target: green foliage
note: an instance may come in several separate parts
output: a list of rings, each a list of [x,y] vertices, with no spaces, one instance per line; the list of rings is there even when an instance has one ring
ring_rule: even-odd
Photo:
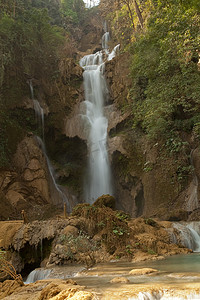
[[[130,218],[130,215],[122,211],[118,211],[116,212],[116,216],[119,220],[123,221],[127,221],[130,220],[131,216]]]
[[[169,131],[174,132],[181,130],[191,131],[196,122],[198,123],[200,96],[200,76],[197,65],[200,40],[199,32],[200,26],[200,17],[195,10],[183,5],[177,1],[156,1],[159,8],[155,8],[149,19],[147,28],[144,33],[136,35],[136,40],[132,44],[132,66],[131,68],[133,85],[131,90],[132,100],[132,107],[134,118],[134,127],[138,126],[153,139],[161,138],[167,140]],[[178,142],[171,139],[167,141],[167,147],[171,148],[171,151],[179,151],[182,146],[185,146],[182,141]]]
[[[193,172],[194,171],[192,166],[190,165],[179,165],[176,172],[177,173],[177,177],[178,181],[182,184],[186,183],[188,178]]]
[[[78,236],[75,236],[71,234],[70,234],[66,236],[65,235],[61,236],[61,240],[64,245],[66,245],[66,249],[65,256],[66,254],[66,259],[69,259],[73,261],[76,260],[76,255],[77,253],[80,257],[80,254],[84,254],[85,260],[85,262],[88,267],[92,266],[95,262],[95,258],[93,254],[99,247],[98,243],[85,233],[81,231],[80,232]]]
[[[126,250],[127,254],[132,255],[133,255],[133,251],[131,250],[132,248],[132,246],[128,244],[127,246],[126,244]]]
[[[179,138],[181,137],[174,136],[170,136],[170,138],[168,138],[165,144],[167,150],[171,153],[178,153],[182,150],[188,146],[188,142],[184,142]]]
[[[61,3],[61,13],[63,18],[64,26],[71,25],[75,25],[79,24],[84,20],[85,8],[84,2],[81,0],[62,0]]]
[[[143,169],[143,171],[147,173],[148,172],[152,171],[153,170],[153,166],[151,162],[150,161],[146,161],[148,162],[145,162]]]
[[[144,219],[145,224],[149,225],[153,227],[156,227],[157,225],[156,221],[150,218],[146,219]]]
[[[119,236],[125,235],[123,234],[125,233],[127,232],[123,229],[125,228],[120,227],[116,226],[118,227],[114,227],[113,232],[115,234]]]
[[[130,231],[126,220],[122,217],[121,213],[116,215],[116,212],[110,208],[105,206],[99,207],[95,207],[94,205],[84,204],[78,204],[73,210],[72,215],[86,219],[84,221],[82,230],[87,233],[91,237],[98,234],[101,238],[102,243],[105,247],[108,253],[112,254],[116,251],[121,251],[125,255],[127,254],[126,249],[126,245],[129,244],[130,235]]]
[[[5,259],[6,251],[5,251],[1,249],[0,250],[0,260],[3,259]]]
[[[38,79],[44,78],[48,75],[52,80],[54,78],[58,60],[58,53],[59,45],[63,44],[64,39],[61,28],[51,25],[47,10],[45,9],[30,8],[22,11],[21,14],[14,18],[6,14],[2,15],[0,19],[0,62],[2,67],[0,74],[0,86],[3,86],[4,101],[15,103],[15,99],[19,101],[26,90],[26,81],[25,74],[28,74]]]
[[[64,43],[64,32],[62,28],[54,25],[57,22],[52,20],[50,16],[51,4],[58,2],[51,0],[47,1],[39,0],[32,1],[18,0],[19,1],[11,0],[0,0],[0,91],[1,89],[0,98],[1,115],[0,122],[0,168],[7,168],[10,164],[10,159],[16,148],[19,141],[24,135],[25,131],[34,130],[34,124],[32,116],[22,116],[16,108],[21,102],[24,97],[30,95],[30,91],[27,83],[29,78],[35,78],[41,82],[53,82],[58,75],[58,68],[59,52],[61,47]]]
[[[147,253],[151,255],[156,255],[156,252],[154,250],[147,248]]]

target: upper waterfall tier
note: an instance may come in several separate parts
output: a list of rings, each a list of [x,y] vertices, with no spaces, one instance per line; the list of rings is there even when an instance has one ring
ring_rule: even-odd
[[[83,74],[84,83],[85,99],[84,103],[85,109],[85,114],[83,117],[85,130],[87,133],[87,140],[89,157],[88,162],[88,175],[85,184],[85,196],[87,201],[91,203],[103,194],[112,194],[110,165],[108,157],[107,144],[107,133],[108,121],[104,114],[104,104],[107,91],[107,87],[105,79],[103,75],[103,65],[104,67],[103,59],[104,53],[101,51],[94,54],[87,55],[81,59],[80,64],[85,70]]]

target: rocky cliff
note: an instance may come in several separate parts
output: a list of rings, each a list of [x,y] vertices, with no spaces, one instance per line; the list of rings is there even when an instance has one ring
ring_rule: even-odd
[[[113,180],[115,187],[115,194],[119,208],[130,213],[134,218],[142,215],[147,217],[154,216],[164,219],[175,220],[198,219],[200,205],[199,200],[199,181],[198,176],[200,148],[198,140],[193,135],[189,135],[183,132],[182,136],[186,146],[183,150],[177,153],[172,151],[170,152],[162,140],[151,141],[140,128],[133,128],[133,122],[132,111],[128,108],[131,101],[130,93],[131,87],[131,81],[129,68],[130,64],[130,57],[125,53],[106,63],[106,71],[105,73],[110,91],[110,100],[112,104],[105,108],[109,122],[109,139],[108,144],[113,172]],[[193,171],[188,173],[188,169]]]
[[[46,154],[53,165],[56,181],[68,199],[68,211],[78,203],[84,202],[83,185],[87,160],[87,154],[86,135],[82,121],[81,115],[83,111],[82,103],[83,99],[82,70],[77,62],[84,54],[98,51],[101,47],[102,21],[97,11],[82,28],[74,31],[74,45],[66,45],[59,63],[59,75],[53,84],[47,80],[47,75],[41,81],[26,74],[26,95],[12,109],[12,117],[20,120],[22,126],[28,128],[25,133],[17,132],[15,136],[20,137],[13,152],[10,168],[2,168],[0,174],[0,194],[2,206],[0,217],[3,220],[10,218],[21,218],[21,210],[26,210],[30,220],[45,218],[54,215],[55,205],[59,210],[62,205],[62,200],[54,185],[47,161]],[[108,147],[112,168],[113,182],[117,204],[117,208],[129,213],[134,217],[144,216],[148,217],[152,216],[170,220],[188,220],[199,219],[199,177],[200,149],[198,139],[192,134],[182,131],[182,137],[183,145],[182,150],[178,152],[179,143],[171,145],[175,148],[169,150],[163,140],[151,141],[140,127],[133,128],[133,114],[130,108],[132,81],[130,74],[131,57],[127,50],[123,52],[105,64],[105,72],[110,96],[105,107],[105,114],[108,118]],[[40,134],[35,120],[33,105],[28,85],[31,79],[34,93],[44,112],[44,135],[45,153],[35,136]]]

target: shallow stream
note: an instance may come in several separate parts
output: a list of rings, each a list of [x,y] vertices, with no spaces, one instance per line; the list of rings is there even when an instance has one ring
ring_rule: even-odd
[[[71,278],[81,285],[86,286],[87,290],[96,292],[98,299],[106,299],[110,300],[119,299],[138,299],[142,300],[171,299],[200,299],[200,253],[193,253],[195,254],[172,256],[162,260],[150,261],[137,263],[116,261],[108,263],[99,264],[91,269],[87,270],[82,266],[66,266],[51,268],[51,272],[45,274],[48,274],[48,278],[63,278],[61,279]],[[158,272],[146,275],[134,276],[128,273],[133,269],[139,269],[142,268],[152,268],[158,270]],[[116,277],[123,277],[130,281],[127,283],[111,283],[110,281]],[[46,269],[38,269],[39,273],[46,271]]]

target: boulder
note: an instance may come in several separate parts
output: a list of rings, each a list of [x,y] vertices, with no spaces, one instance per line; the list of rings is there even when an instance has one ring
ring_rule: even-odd
[[[153,273],[158,272],[158,270],[150,268],[142,268],[140,269],[134,269],[129,272],[130,275],[145,275]]]
[[[79,232],[78,229],[74,226],[69,225],[67,226],[63,229],[62,234],[66,235],[64,236],[72,235],[76,237],[76,235],[77,237]]]
[[[114,283],[129,283],[130,282],[127,278],[123,277],[116,277],[114,278],[109,282]]]

